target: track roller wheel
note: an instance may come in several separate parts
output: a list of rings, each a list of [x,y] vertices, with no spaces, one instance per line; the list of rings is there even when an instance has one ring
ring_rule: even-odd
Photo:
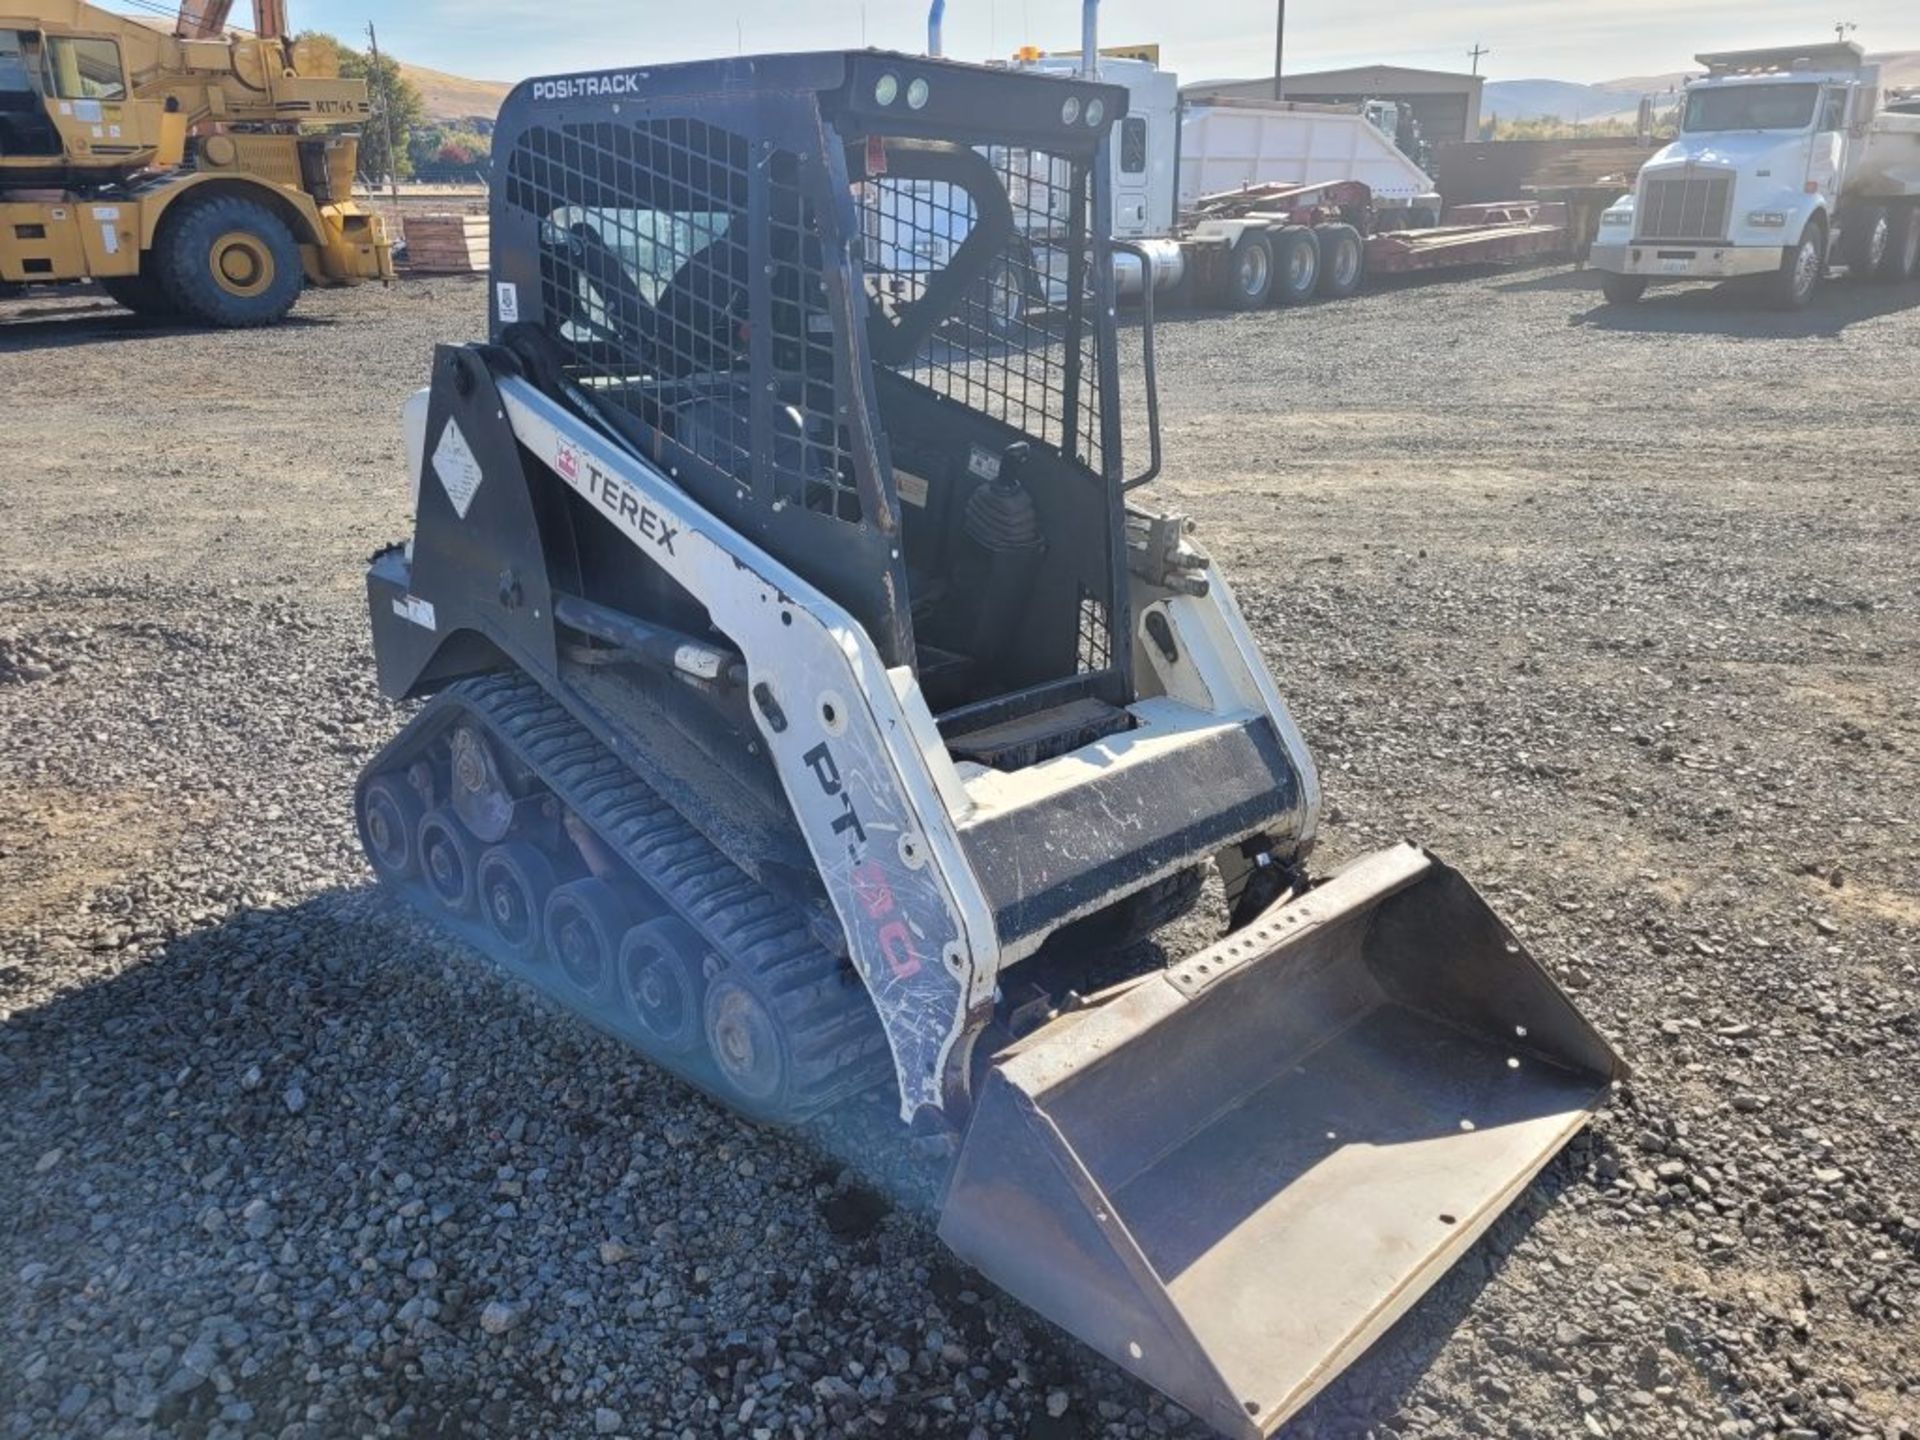
[[[490,931],[512,957],[524,964],[536,962],[542,957],[544,908],[558,881],[550,860],[536,847],[525,842],[510,842],[489,847],[480,857],[476,881],[479,910]]]
[[[630,906],[612,885],[596,877],[586,877],[555,888],[545,902],[543,924],[546,947],[574,996],[598,1004],[608,1003],[617,993],[617,972],[622,938],[634,919]]]
[[[361,792],[356,820],[361,841],[379,880],[394,882],[406,881],[420,872],[417,833],[426,809],[417,793],[402,776],[382,775],[370,781]]]
[[[643,923],[628,930],[621,944],[618,968],[619,984],[631,1017],[651,1047],[669,1055],[686,1055],[698,1049],[704,1040],[703,999],[706,983],[702,965],[707,948],[697,933],[683,921],[669,915]]]
[[[708,987],[703,1007],[706,1042],[722,1079],[750,1113],[778,1113],[786,1106],[791,1066],[782,1029],[771,1008],[738,971],[717,976]]]
[[[472,914],[476,903],[476,877],[480,847],[450,808],[440,807],[424,815],[417,829],[417,846],[421,876],[438,905],[451,915],[463,917]]]

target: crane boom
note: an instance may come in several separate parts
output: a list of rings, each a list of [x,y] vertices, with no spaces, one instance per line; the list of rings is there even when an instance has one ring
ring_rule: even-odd
[[[231,10],[232,0],[182,0],[174,33],[177,37],[185,39],[216,39],[223,34],[227,17]]]
[[[217,39],[224,33],[227,19],[232,9],[232,0],[182,0],[174,34],[181,39]],[[255,19],[254,33],[261,39],[282,39],[288,34],[288,20],[285,0],[255,0],[253,11]]]

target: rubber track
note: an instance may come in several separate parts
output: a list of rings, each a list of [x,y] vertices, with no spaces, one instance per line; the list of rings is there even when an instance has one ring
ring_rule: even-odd
[[[758,1117],[788,1122],[801,1120],[893,1076],[883,1031],[865,988],[842,961],[814,940],[802,916],[743,872],[531,678],[514,673],[458,682],[437,696],[369,766],[363,780],[402,769],[460,714],[472,715],[501,747],[513,753],[627,865],[738,970],[745,972],[788,1036],[792,1063],[786,1100],[776,1112],[753,1111]],[[453,928],[508,968],[604,1026],[608,1017],[579,1005],[544,972],[516,964],[493,945],[484,925],[453,922]],[[736,1108],[751,1109],[724,1088],[711,1064],[648,1054],[649,1058],[699,1084]],[[615,1023],[606,1027],[647,1054],[639,1034]],[[451,919],[420,893],[409,893],[444,925]]]

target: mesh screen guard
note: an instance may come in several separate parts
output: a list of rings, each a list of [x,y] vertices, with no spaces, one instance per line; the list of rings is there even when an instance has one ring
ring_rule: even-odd
[[[1104,196],[1095,137],[1078,137],[1078,155],[1001,143],[967,143],[967,124],[948,126],[960,137],[865,136],[858,116],[835,115],[832,91],[699,88],[690,72],[643,103],[508,104],[501,115],[501,179],[494,196],[494,278],[518,291],[513,316],[494,315],[496,340],[542,354],[551,373],[586,396],[595,412],[707,508],[848,606],[890,664],[915,663],[911,589],[902,551],[900,502],[889,470],[876,365],[902,383],[1047,448],[1094,483],[1117,481],[1118,423],[1106,403],[1114,357],[1104,354],[1097,219]]]

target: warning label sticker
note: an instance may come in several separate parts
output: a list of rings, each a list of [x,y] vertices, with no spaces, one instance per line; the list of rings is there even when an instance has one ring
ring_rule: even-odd
[[[459,518],[464,519],[483,478],[483,474],[456,420],[449,419],[432,456],[432,465]]]
[[[395,598],[392,603],[394,613],[403,619],[431,631],[437,630],[435,610],[433,604],[423,598],[409,594],[401,598]]]

